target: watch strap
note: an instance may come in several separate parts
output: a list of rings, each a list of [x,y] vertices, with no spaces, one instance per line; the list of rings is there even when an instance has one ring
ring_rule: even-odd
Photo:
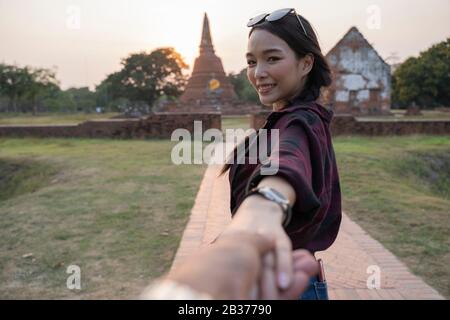
[[[283,218],[282,225],[285,229],[288,226],[292,218],[292,206],[288,203],[287,198],[285,202],[277,201],[273,198],[269,197],[266,193],[262,191],[262,188],[258,187],[257,187],[250,190],[245,197],[247,197],[251,195],[256,194],[263,196],[266,199],[273,202],[277,203],[282,209],[283,213]],[[262,187],[267,189],[267,188],[276,193],[280,194],[280,193],[272,188],[268,187]],[[281,197],[285,198],[281,195]]]

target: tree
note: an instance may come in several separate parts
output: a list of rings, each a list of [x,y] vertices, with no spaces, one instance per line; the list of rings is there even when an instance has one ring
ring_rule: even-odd
[[[41,102],[46,111],[53,112],[76,112],[77,106],[74,100],[72,95],[66,91],[60,90],[59,87],[56,91],[43,98]]]
[[[18,112],[17,106],[19,101],[24,95],[30,83],[30,76],[28,67],[22,68],[12,65],[0,64],[0,93],[7,96],[9,99],[9,105],[12,109],[13,112]]]
[[[186,84],[186,76],[181,72],[188,67],[183,60],[180,54],[176,52],[173,48],[159,48],[148,54],[144,52],[133,54],[121,61],[122,69],[115,73],[109,75],[96,89],[103,94],[97,99],[104,99],[109,102],[114,99],[125,98],[134,103],[146,102],[150,107],[163,95],[174,97],[180,96]]]
[[[27,67],[21,68],[15,65],[0,64],[0,95],[6,95],[9,99],[9,104],[6,110],[16,112],[20,111],[24,112],[32,110],[35,115],[37,111],[39,101],[50,96],[59,90],[59,85],[54,71],[48,69]]]
[[[101,106],[109,110],[121,112],[125,111],[124,104],[130,103],[128,99],[123,97],[122,94],[126,95],[123,90],[119,77],[121,75],[117,72],[107,76],[96,88],[96,102],[98,106]]]
[[[419,57],[415,58],[413,57],[408,59],[397,68],[393,75],[392,84],[393,91],[392,96],[393,103],[401,107],[405,107],[415,103],[419,106],[424,107],[450,106],[450,90],[449,86],[450,80],[450,37],[446,40],[433,46],[425,52],[420,53]]]
[[[70,88],[66,90],[66,91],[71,97],[74,102],[76,107],[76,111],[91,112],[95,111],[96,103],[96,97],[95,93],[91,91],[88,87],[82,87],[80,88]]]
[[[59,88],[59,84],[56,78],[55,72],[51,71],[53,70],[39,68],[37,69],[32,69],[28,70],[27,75],[28,84],[26,91],[26,97],[31,100],[32,106],[33,115],[37,115],[37,108],[38,100],[46,97],[50,94],[54,93],[60,90]]]
[[[247,69],[245,68],[237,74],[231,73],[227,76],[234,87],[234,89],[240,100],[251,103],[259,103],[260,101],[258,95],[255,90],[250,83],[247,77]]]

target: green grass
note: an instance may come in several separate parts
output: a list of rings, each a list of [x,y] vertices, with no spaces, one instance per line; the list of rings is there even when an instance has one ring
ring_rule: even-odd
[[[28,139],[0,139],[0,298],[127,298],[136,296],[151,279],[160,275],[169,268],[178,244],[204,170],[203,166],[173,166],[169,154],[174,143],[166,140],[135,141],[129,140],[47,139]],[[450,137],[442,136],[357,137],[338,137],[334,139],[343,195],[343,207],[347,214],[409,266],[412,271],[441,292],[445,297],[450,298],[450,216],[449,181]],[[66,288],[66,267],[71,264],[80,265],[82,274],[82,290],[74,293]],[[248,128],[248,119],[243,116],[223,119],[223,128]],[[21,258],[25,253],[34,253],[32,258]]]
[[[63,114],[65,113],[51,114],[46,113],[44,114],[39,114],[35,116],[28,114],[0,113],[0,125],[16,125],[29,124],[33,125],[52,124],[75,124],[89,120],[107,119],[119,114],[117,113],[105,113],[101,114],[93,113],[83,113]]]
[[[47,164],[29,160],[11,160],[7,161],[0,158],[0,201],[23,194],[34,192],[48,183],[52,174],[55,173],[55,169],[51,166]]]
[[[401,137],[336,137],[334,143],[341,180],[344,210],[372,236],[383,244],[409,266],[412,271],[438,290],[446,297],[450,299],[450,202],[449,195],[450,137],[442,136],[405,136]]]
[[[0,298],[131,298],[137,296],[148,282],[168,270],[175,254],[204,170],[204,166],[194,165],[175,166],[171,163],[170,152],[174,143],[167,140],[134,141],[126,140],[31,139],[0,139],[0,171],[2,177],[0,187]],[[66,288],[66,267],[73,264],[80,266],[82,291],[71,291]],[[34,254],[29,258],[22,258],[27,253]]]
[[[245,130],[250,128],[250,117],[248,116],[222,116],[222,132],[223,130],[224,134],[226,129],[233,129],[240,128],[245,129]]]

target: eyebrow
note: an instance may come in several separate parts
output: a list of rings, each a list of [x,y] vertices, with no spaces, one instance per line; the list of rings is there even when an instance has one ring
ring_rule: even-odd
[[[261,53],[266,54],[274,52],[281,53],[282,51],[282,50],[274,48],[270,49],[268,49],[263,51],[263,52]],[[253,56],[253,54],[249,52],[249,53],[246,54],[246,57]]]

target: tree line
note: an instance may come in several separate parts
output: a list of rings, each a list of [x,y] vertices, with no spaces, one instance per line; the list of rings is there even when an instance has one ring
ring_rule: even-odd
[[[182,72],[189,67],[183,60],[180,54],[172,48],[159,48],[149,53],[143,52],[132,54],[121,60],[121,70],[108,75],[92,92],[88,87],[62,89],[54,71],[49,69],[34,68],[26,66],[22,68],[15,65],[0,64],[0,112],[95,112],[99,107],[103,111],[125,112],[134,108],[147,113],[160,101],[175,99],[182,93],[187,81],[187,76]]]
[[[172,47],[159,48],[149,53],[145,52],[131,54],[122,60],[120,70],[109,75],[92,92],[88,87],[61,89],[54,70],[41,68],[22,67],[0,63],[0,112],[31,112],[35,114],[39,112],[94,112],[100,107],[102,111],[121,112],[136,110],[147,113],[165,101],[177,99],[183,91],[187,82],[187,76],[182,72],[189,67]],[[450,106],[449,88],[450,78],[450,38],[433,46],[416,57],[409,58],[396,69],[392,77],[392,103],[394,107],[404,108],[414,104],[422,108],[444,106]],[[258,96],[247,79],[245,68],[237,74],[231,73],[228,76],[240,100],[249,103],[259,103]]]
[[[450,107],[450,37],[446,40],[434,45],[426,51],[420,53],[419,57],[412,57],[403,62],[395,71],[392,78],[392,105],[402,108],[415,104],[421,108]]]

